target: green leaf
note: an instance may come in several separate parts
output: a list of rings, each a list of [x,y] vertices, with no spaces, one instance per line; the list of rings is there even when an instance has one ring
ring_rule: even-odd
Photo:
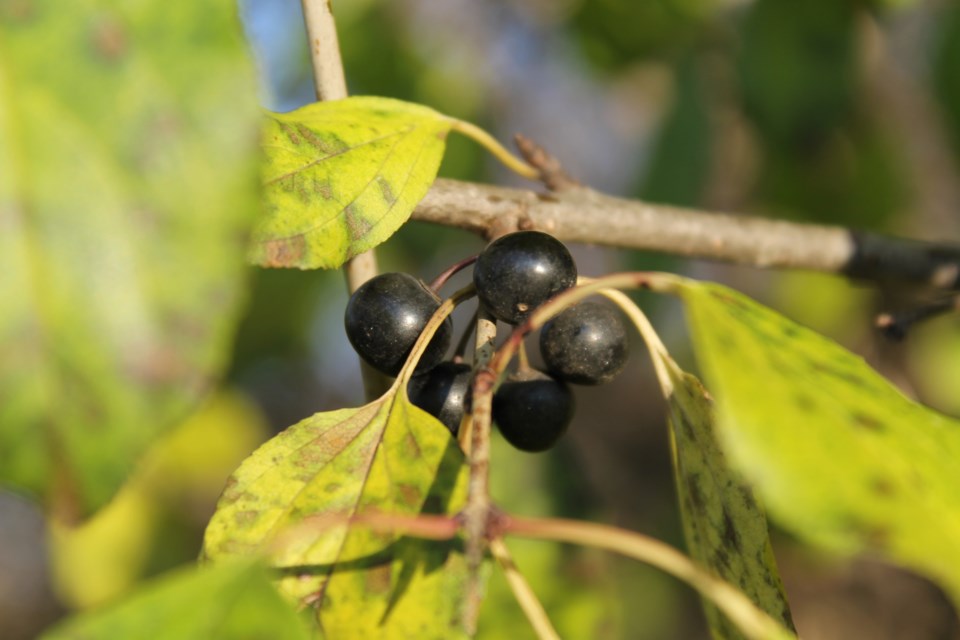
[[[41,496],[68,516],[86,515],[107,501],[116,491],[140,453],[162,429],[183,415],[223,366],[242,297],[244,278],[244,240],[257,206],[257,151],[254,136],[260,120],[250,62],[239,34],[234,2],[172,4],[158,0],[123,3],[89,0],[71,3],[40,1],[0,3],[0,346],[0,482]]]
[[[847,553],[868,552],[922,572],[936,581],[960,604],[960,423],[913,402],[859,358],[828,339],[798,325],[742,295],[718,285],[685,281],[678,289],[686,303],[696,351],[710,389],[716,396],[719,435],[731,460],[755,486],[773,518],[800,537],[826,548]]]
[[[385,241],[408,219],[415,206],[426,194],[436,176],[453,121],[427,107],[380,97],[355,97],[342,100],[310,104],[287,114],[269,113],[262,136],[265,159],[263,171],[265,215],[256,228],[250,258],[253,263],[268,267],[337,268],[350,258]]]
[[[313,601],[319,592],[319,613],[324,630],[335,638],[334,629],[350,630],[350,638],[392,632],[398,637],[450,637],[452,623],[459,623],[465,565],[457,544],[417,540],[362,525],[350,526],[345,519],[362,514],[416,515],[420,513],[456,513],[464,503],[467,471],[461,450],[441,423],[412,404],[397,384],[385,396],[363,407],[316,414],[293,426],[260,447],[233,474],[205,533],[204,556],[212,561],[269,548],[273,565],[287,569],[284,590],[291,596]],[[443,629],[433,635],[428,629]]]
[[[266,571],[259,563],[247,561],[224,564],[213,568],[191,568],[178,570],[150,584],[130,598],[104,610],[81,615],[66,621],[43,636],[44,640],[87,640],[148,637],[154,640],[228,640],[235,639],[306,640],[310,637],[305,625],[272,585]]]
[[[764,611],[788,629],[795,631],[791,615],[770,543],[766,516],[750,488],[728,465],[715,436],[713,403],[698,379],[679,369],[672,359],[663,358],[672,388],[668,396],[669,418],[675,475],[685,538],[689,552],[696,561],[739,589]],[[713,604],[703,602],[713,637],[724,640],[745,637]]]

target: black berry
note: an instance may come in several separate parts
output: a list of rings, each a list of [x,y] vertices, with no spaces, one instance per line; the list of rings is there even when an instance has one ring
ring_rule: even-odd
[[[576,266],[569,252],[563,244],[548,234],[536,231],[521,231],[506,235],[494,241],[480,254],[474,267],[474,282],[479,300],[490,313],[499,320],[512,324],[518,324],[534,309],[553,296],[575,285],[577,278]]]
[[[565,432],[573,416],[573,397],[567,386],[545,374],[535,371],[529,371],[511,376],[498,388],[493,397],[492,416],[504,438],[518,449],[530,452],[544,451],[552,447]]]
[[[560,313],[543,327],[539,341],[541,353],[548,370],[552,375],[570,383],[594,385],[608,382],[623,370],[628,356],[627,331],[618,313],[606,305],[593,302],[583,302]]]
[[[432,315],[439,308],[440,299],[421,281],[406,273],[385,273],[372,278],[353,293],[347,305],[345,315],[345,327],[348,338],[356,351],[363,359],[378,370],[390,376],[398,374],[417,339]],[[450,343],[452,324],[448,318],[438,329],[419,362],[416,371],[427,371],[442,360]]]
[[[471,367],[464,363],[457,363],[446,361],[439,364],[428,372],[414,376],[408,386],[408,394],[412,403],[435,417],[448,428],[453,435],[456,436],[470,396]]]

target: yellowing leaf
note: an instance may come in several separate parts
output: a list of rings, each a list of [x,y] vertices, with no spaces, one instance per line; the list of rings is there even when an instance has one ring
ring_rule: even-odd
[[[801,538],[840,552],[869,552],[913,568],[935,579],[960,604],[960,423],[913,402],[860,359],[828,339],[798,325],[742,295],[720,286],[686,281],[677,286],[686,303],[695,346],[709,386],[716,397],[719,436],[732,461],[753,484],[774,518]]]
[[[40,0],[0,5],[0,482],[37,495],[67,516],[86,516],[110,500],[139,456],[159,433],[182,417],[225,365],[245,281],[244,246],[257,206],[257,146],[252,138],[260,119],[249,56],[241,38],[233,1],[171,4],[163,1],[66,3]]]
[[[272,267],[329,268],[340,266],[351,257],[387,240],[408,218],[416,205],[425,195],[437,174],[452,121],[427,107],[386,98],[358,97],[311,104],[286,114],[269,113],[262,136],[265,159],[263,171],[265,215],[255,230],[250,258],[255,264]]]
[[[664,363],[673,386],[668,401],[674,468],[686,543],[692,558],[738,588],[764,611],[788,629],[794,630],[790,611],[771,547],[765,513],[754,497],[753,492],[729,466],[715,438],[712,402],[700,382],[693,376],[680,370],[671,359]],[[713,638],[727,640],[745,637],[715,606],[703,601]]]
[[[204,537],[204,556],[214,560],[266,550],[273,564],[285,570],[284,590],[292,596],[317,603],[322,627],[335,638],[332,630],[341,628],[352,637],[450,637],[459,624],[465,566],[458,544],[412,539],[360,524],[351,527],[345,520],[359,514],[415,515],[421,513],[455,513],[462,507],[466,488],[466,469],[460,449],[443,424],[410,403],[405,393],[396,386],[383,397],[363,407],[316,414],[281,433],[253,453],[231,477]]]
[[[183,569],[164,576],[130,597],[105,610],[88,613],[67,620],[43,636],[45,640],[108,640],[149,637],[153,640],[243,640],[261,638],[275,640],[307,640],[309,636],[305,625],[270,583],[267,573],[260,564],[245,560],[212,567]]]

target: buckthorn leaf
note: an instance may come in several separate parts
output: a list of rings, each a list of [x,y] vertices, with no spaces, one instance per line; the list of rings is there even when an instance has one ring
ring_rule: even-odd
[[[691,557],[720,577],[737,587],[758,606],[787,629],[794,630],[790,611],[771,546],[765,513],[740,475],[729,467],[716,439],[712,401],[697,378],[679,369],[671,358],[664,363],[672,385],[667,397],[674,469],[685,540]],[[704,600],[704,606],[713,636],[719,638],[738,638],[744,635],[713,605]]]
[[[148,0],[132,3],[62,3],[42,0],[26,3],[0,3],[0,359],[0,482],[40,497],[57,513],[73,518],[88,515],[112,497],[143,451],[161,431],[184,417],[224,365],[243,296],[246,241],[258,204],[256,135],[260,121],[252,65],[237,22],[235,2],[220,1],[205,5]]]
[[[828,339],[785,318],[741,294],[718,285],[686,281],[677,288],[686,303],[697,356],[716,401],[719,438],[731,460],[753,484],[774,519],[801,538],[838,552],[874,554],[920,571],[938,582],[960,604],[960,423],[912,401],[858,357]]]
[[[269,113],[261,136],[265,157],[263,168],[265,215],[255,229],[250,257],[255,264],[271,267],[336,268],[353,256],[386,241],[408,218],[418,202],[425,196],[439,168],[452,120],[426,107],[387,98],[363,96],[312,104],[288,113]]]
[[[305,640],[312,637],[292,606],[284,600],[271,583],[268,574],[259,563],[248,560],[209,567],[181,569],[166,575],[149,584],[126,599],[106,608],[70,618],[42,636],[46,640],[107,640],[148,636],[155,640],[245,640],[251,638],[269,638],[279,640]]]
[[[402,537],[399,533],[348,522],[351,516],[414,516],[420,513],[456,513],[465,499],[466,468],[459,446],[440,422],[412,404],[397,384],[386,395],[362,407],[315,414],[281,433],[256,450],[232,475],[205,534],[203,556],[214,561],[264,550],[275,567],[285,568],[284,591],[297,598],[311,599],[314,594],[321,594],[316,604],[322,625],[328,635],[341,628],[353,637],[391,632],[396,637],[450,637],[452,624],[458,624],[466,564],[455,544]]]

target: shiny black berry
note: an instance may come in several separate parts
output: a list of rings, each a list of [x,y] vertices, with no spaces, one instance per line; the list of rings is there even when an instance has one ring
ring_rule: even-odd
[[[474,282],[479,300],[496,319],[512,324],[518,324],[534,309],[553,296],[575,285],[577,278],[576,266],[569,252],[563,244],[548,234],[536,231],[521,231],[503,236],[493,242],[479,255],[474,268]]]
[[[518,449],[530,452],[544,451],[552,447],[565,432],[573,416],[574,408],[573,397],[566,385],[545,374],[535,371],[530,371],[512,375],[498,388],[493,397],[492,416],[504,438]]]
[[[462,418],[469,401],[472,368],[467,364],[448,361],[439,364],[429,371],[412,377],[408,387],[408,394],[412,403],[435,417],[448,428],[453,435],[457,435]]]
[[[406,273],[384,273],[366,282],[353,293],[347,305],[345,315],[345,327],[348,338],[356,351],[364,360],[381,372],[391,376],[398,374],[417,339],[441,301],[423,282]],[[416,371],[427,371],[442,360],[450,343],[452,324],[448,318],[438,329],[419,362]]]
[[[628,342],[626,329],[618,313],[606,305],[593,302],[583,302],[562,312],[546,324],[541,331],[539,344],[543,359],[549,372],[556,377],[570,383],[593,385],[609,382],[624,369],[628,355]]]

